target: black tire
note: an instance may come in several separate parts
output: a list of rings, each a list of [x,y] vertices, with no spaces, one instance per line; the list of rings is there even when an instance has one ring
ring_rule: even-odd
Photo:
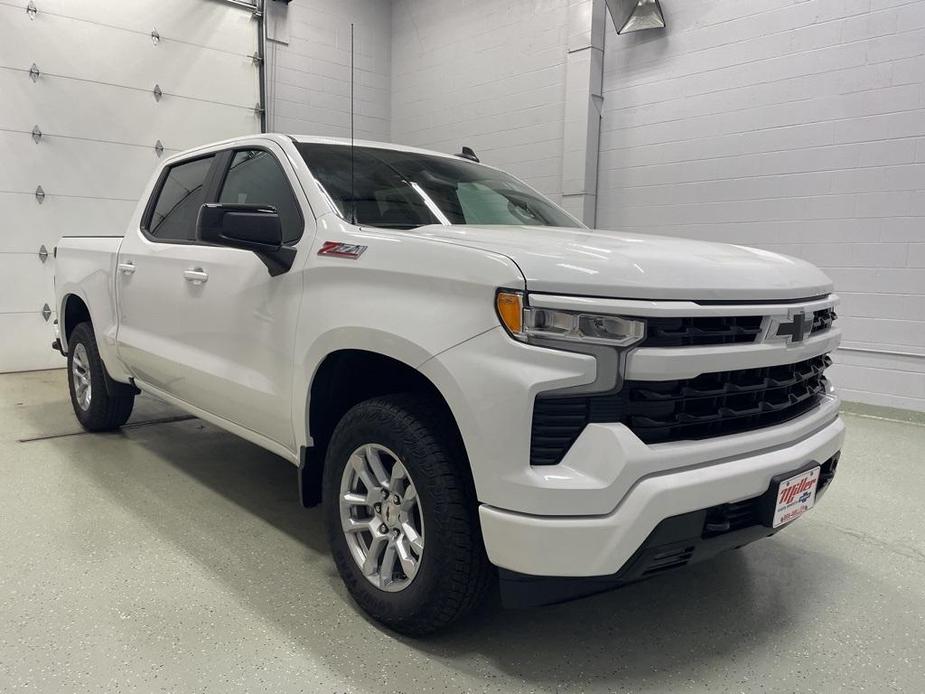
[[[114,430],[125,424],[132,412],[135,395],[130,392],[117,395],[111,394],[107,388],[107,375],[99,353],[92,325],[88,322],[82,322],[75,327],[68,339],[68,352],[67,365],[69,389],[72,405],[77,419],[86,430],[95,432]],[[86,357],[86,375],[89,379],[90,387],[89,402],[85,408],[79,401],[75,385],[74,368],[75,356],[81,348]]]
[[[327,450],[323,479],[324,512],[333,559],[349,591],[361,608],[377,621],[398,632],[412,636],[429,634],[448,626],[476,608],[485,596],[493,575],[481,538],[475,495],[467,469],[468,463],[458,437],[429,400],[416,395],[402,394],[371,399],[354,406],[337,425]],[[399,592],[386,592],[367,580],[351,553],[341,524],[340,497],[342,475],[352,453],[366,444],[379,444],[394,452],[407,470],[417,491],[426,539],[418,570],[411,582]]]

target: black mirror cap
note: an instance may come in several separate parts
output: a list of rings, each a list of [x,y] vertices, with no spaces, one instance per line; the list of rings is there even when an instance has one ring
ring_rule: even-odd
[[[280,219],[276,209],[271,206],[263,205],[207,203],[201,206],[197,221],[197,233],[200,240],[208,243],[255,252],[265,264],[273,277],[291,269],[296,253],[294,248],[283,245],[282,230]]]
[[[205,242],[251,250],[276,250],[282,245],[282,230],[280,220],[276,209],[270,206],[261,205],[208,203],[201,206],[197,223],[199,238]]]

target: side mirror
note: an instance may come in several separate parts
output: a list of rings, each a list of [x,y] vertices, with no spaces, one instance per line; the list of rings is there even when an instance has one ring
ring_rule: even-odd
[[[198,237],[203,241],[218,245],[252,251],[258,255],[267,267],[273,277],[291,269],[296,253],[295,249],[283,245],[281,222],[276,209],[270,206],[262,205],[209,203],[201,206],[197,223]]]

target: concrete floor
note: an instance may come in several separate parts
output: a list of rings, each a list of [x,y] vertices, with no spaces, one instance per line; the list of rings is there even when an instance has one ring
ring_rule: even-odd
[[[452,632],[422,642],[398,638],[366,620],[351,603],[329,559],[318,510],[302,510],[297,503],[295,468],[280,459],[196,419],[130,427],[109,435],[82,435],[70,409],[63,371],[0,375],[0,691],[347,692],[578,691],[925,691],[925,426],[848,414],[849,439],[835,483],[818,508],[786,532],[691,569],[579,602],[529,611],[502,611],[495,602]],[[136,423],[180,414],[144,397],[131,420]],[[22,442],[32,437],[74,433],[68,436]]]

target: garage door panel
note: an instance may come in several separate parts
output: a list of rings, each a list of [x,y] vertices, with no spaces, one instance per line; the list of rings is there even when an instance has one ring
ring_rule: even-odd
[[[17,161],[16,167],[0,166],[0,190],[13,191],[31,191],[40,184],[47,195],[68,195],[135,200],[160,161],[153,149],[89,141],[58,138],[35,144],[30,137],[19,133],[0,133],[0,161]]]
[[[230,7],[219,0],[158,0],[156,7],[149,3],[139,2],[76,3],[72,0],[41,0],[40,13],[34,21],[44,21],[51,15],[62,15],[82,20],[147,34],[156,28],[163,41],[178,40],[190,42],[214,49],[230,52],[251,54],[256,50],[257,32],[252,12],[244,7],[238,8]],[[242,37],[251,37],[251,42],[242,41]],[[18,12],[26,13],[19,7]]]
[[[79,137],[150,146],[152,150],[156,141],[160,139],[166,148],[177,151],[258,129],[260,122],[251,107],[237,107],[167,96],[156,102],[151,94],[109,86],[57,78],[45,78],[42,84],[34,84],[22,72],[0,70],[0,123],[0,127],[22,131],[22,137],[28,139],[33,126],[38,124],[46,139],[40,146],[59,136]],[[99,106],[100,102],[112,105],[102,113]],[[66,110],[59,107],[62,103],[70,105]]]
[[[35,254],[0,253],[0,277],[3,277],[3,287],[4,291],[0,292],[0,313],[41,311],[43,303],[48,302],[51,307],[54,302],[50,300],[53,295],[53,264],[50,260],[43,264]]]
[[[173,42],[162,42],[154,46],[150,37],[56,16],[45,16],[42,21],[29,21],[21,10],[0,4],[0,24],[7,22],[19,25],[18,30],[4,32],[4,46],[0,55],[0,64],[27,69],[35,62],[41,72],[82,80],[101,82],[150,90],[158,83],[164,92],[202,99],[245,106],[252,104],[258,77],[257,70],[247,53],[235,54],[205,49],[195,45]],[[75,50],[79,52],[80,60],[75,60]],[[107,47],[106,51],[99,50],[100,44]],[[67,41],[61,41],[61,35],[67,35]]]
[[[30,21],[23,3],[0,2],[0,216],[0,371],[42,368],[63,363],[49,348],[53,326],[40,315],[44,303],[53,304],[53,255],[43,264],[37,255],[42,244],[51,253],[62,234],[122,236],[150,176],[163,160],[153,148],[159,139],[164,147],[163,156],[212,141],[259,132],[261,119],[253,112],[259,93],[259,71],[250,57],[257,50],[257,24],[248,8],[217,0],[79,0],[37,0],[38,15]],[[34,83],[27,72],[34,62],[42,73]],[[44,134],[38,143],[33,142],[32,129],[37,124]],[[154,46],[149,33],[156,27],[162,39]],[[37,185],[46,192],[41,204],[34,195]],[[155,100],[154,85],[159,84],[163,96]]]
[[[75,197],[47,196],[40,206],[32,195],[0,194],[0,208],[4,213],[4,222],[0,230],[0,248],[7,252],[36,254],[43,244],[50,254],[62,235],[91,235],[122,236],[136,205],[135,201],[101,200]]]
[[[39,312],[24,314],[0,314],[0,354],[3,358],[2,366],[4,371],[22,371],[53,368],[62,368],[66,366],[65,358],[51,348],[54,331],[51,317],[47,322]]]

